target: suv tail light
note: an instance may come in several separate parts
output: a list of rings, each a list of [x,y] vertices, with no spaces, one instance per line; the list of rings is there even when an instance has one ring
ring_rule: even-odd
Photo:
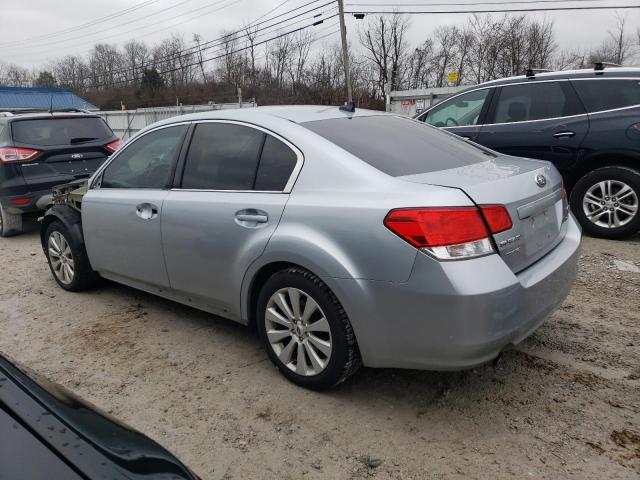
[[[29,149],[25,148],[9,147],[0,147],[0,162],[4,163],[21,162],[28,162],[32,160],[37,157],[41,153],[37,150]]]
[[[492,233],[497,233],[511,228],[512,224],[510,217],[504,206],[498,205],[485,205],[479,207],[446,207],[398,209],[390,211],[385,218],[384,223],[386,227],[413,246],[426,252],[441,260],[451,260],[469,258],[494,253],[493,245],[489,238]]]
[[[109,143],[104,147],[112,153],[116,151],[123,143],[121,139],[119,139],[114,141]]]

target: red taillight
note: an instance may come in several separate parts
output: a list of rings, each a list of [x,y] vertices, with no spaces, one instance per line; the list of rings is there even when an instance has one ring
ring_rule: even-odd
[[[464,243],[482,239],[488,237],[488,232],[479,211],[476,207],[447,207],[445,208],[417,208],[392,210],[386,217],[384,221],[385,226],[409,243],[418,248],[443,246]]]
[[[495,252],[489,237],[491,233],[497,233],[511,228],[512,222],[504,206],[498,205],[485,205],[479,207],[446,207],[398,209],[390,211],[385,218],[384,225],[397,235],[415,247],[427,251],[437,258],[447,260],[469,258]]]
[[[483,215],[492,234],[496,234],[508,230],[512,228],[512,221],[505,207],[501,205],[480,205],[480,208]]]
[[[8,147],[0,147],[0,162],[6,163],[19,162],[27,162],[32,160],[38,156],[40,152],[36,150],[26,148]]]
[[[10,203],[13,205],[18,206],[22,206],[26,205],[30,203],[31,199],[27,197],[23,197],[21,198],[17,198],[11,199]]]
[[[106,145],[105,146],[106,149],[113,153],[114,152],[123,144],[122,140],[118,139]]]

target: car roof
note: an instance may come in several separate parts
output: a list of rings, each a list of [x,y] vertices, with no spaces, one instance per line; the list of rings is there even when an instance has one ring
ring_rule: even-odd
[[[326,106],[296,105],[294,106],[266,106],[238,109],[215,110],[184,115],[173,117],[151,125],[144,129],[181,122],[208,120],[232,120],[261,123],[260,119],[277,118],[296,123],[343,118],[350,118],[380,115],[394,115],[379,111],[356,108],[354,112],[343,111],[337,106]]]
[[[495,86],[526,81],[558,80],[563,79],[588,78],[600,79],[605,78],[634,77],[640,78],[640,68],[626,67],[608,67],[603,70],[587,69],[559,71],[543,72],[536,73],[532,76],[521,75],[489,81],[470,88],[476,88],[482,86]]]

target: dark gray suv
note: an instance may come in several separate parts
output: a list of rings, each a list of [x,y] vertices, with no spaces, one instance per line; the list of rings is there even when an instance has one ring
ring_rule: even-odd
[[[640,195],[640,68],[605,68],[600,64],[593,69],[538,73],[530,71],[526,75],[493,81],[471,87],[422,112],[417,119],[452,132],[502,153],[552,161],[562,174],[568,190],[572,209],[585,231],[592,235],[607,238],[621,238],[640,231],[639,199]]]

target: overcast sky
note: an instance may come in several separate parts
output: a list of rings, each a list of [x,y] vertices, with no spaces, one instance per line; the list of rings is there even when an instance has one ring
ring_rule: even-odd
[[[204,41],[215,38],[225,29],[230,30],[237,29],[244,23],[257,19],[279,5],[268,17],[274,16],[305,4],[311,0],[50,0],[0,0],[0,22],[3,34],[0,38],[0,61],[17,64],[31,68],[44,68],[51,59],[69,54],[86,54],[94,43],[103,42],[119,44],[134,38],[152,44],[175,33],[184,35],[185,39],[190,41],[194,32],[200,34]],[[525,14],[533,18],[550,18],[554,20],[556,36],[561,49],[575,49],[596,46],[606,37],[608,29],[614,26],[616,19],[614,10],[591,10],[587,11],[567,11]],[[416,46],[439,25],[464,23],[469,16],[465,14],[439,14],[435,15],[412,15],[409,39]],[[345,0],[346,10],[380,10],[376,7],[350,6],[349,3],[393,5],[402,10],[410,10],[409,3],[427,4],[448,3],[444,0],[399,0],[395,2],[380,0]],[[546,0],[538,5],[513,4],[513,8],[577,5],[637,5],[638,0],[552,1]],[[621,15],[625,15],[630,35],[640,28],[640,9],[616,10]],[[359,21],[349,15],[347,19],[349,42],[357,42],[357,30],[365,25],[365,21]],[[318,36],[337,31],[332,25],[334,21],[314,28]],[[454,0],[450,3],[466,3],[477,8],[496,8],[497,5],[482,5],[480,1],[466,0]],[[104,21],[99,19],[143,4],[147,6]],[[339,40],[339,34],[335,33],[320,42],[332,42]],[[463,9],[466,7],[422,7],[413,9]],[[322,9],[328,13],[332,6],[327,6]],[[309,7],[288,15],[306,11]],[[321,5],[329,0],[311,5]]]

